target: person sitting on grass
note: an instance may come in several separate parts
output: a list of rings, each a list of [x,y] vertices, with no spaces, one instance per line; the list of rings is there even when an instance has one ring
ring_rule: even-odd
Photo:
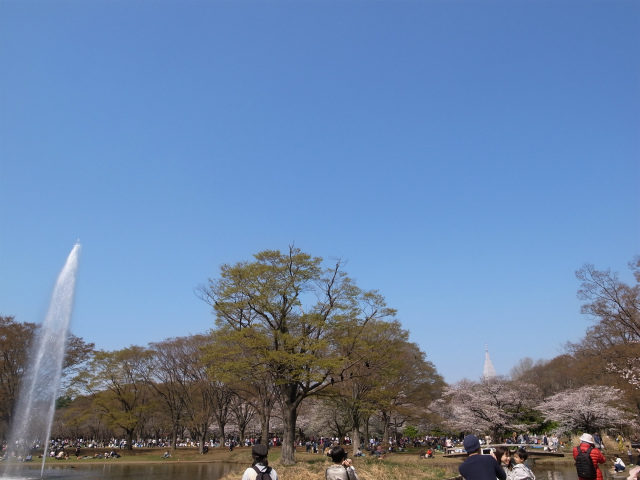
[[[614,463],[614,467],[615,473],[621,472],[625,470],[626,467],[624,463],[618,454],[616,454]]]
[[[359,480],[351,460],[347,458],[347,452],[340,446],[336,446],[331,449],[330,456],[333,462],[333,465],[326,469],[325,476],[325,480]]]

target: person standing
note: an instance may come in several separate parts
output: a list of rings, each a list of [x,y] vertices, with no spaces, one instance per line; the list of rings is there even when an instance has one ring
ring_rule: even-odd
[[[604,449],[604,447],[600,436],[596,431],[593,436],[596,448],[603,449]]]
[[[592,435],[585,433],[580,438],[580,442],[579,446],[573,448],[573,457],[575,460],[579,452],[587,452],[591,448],[590,456],[596,471],[596,480],[603,480],[603,475],[598,465],[605,463],[606,459],[600,450],[596,447],[594,439]],[[589,480],[581,477],[581,480]]]
[[[271,480],[278,480],[278,476],[275,470],[268,466],[268,462],[267,458],[268,454],[268,449],[266,445],[260,444],[255,444],[252,448],[252,455],[253,461],[252,466],[246,469],[241,480],[256,480],[259,474],[261,478],[263,474],[270,476]]]
[[[459,473],[463,476],[465,480],[506,480],[507,476],[506,472],[500,465],[493,452],[489,455],[480,455],[481,446],[477,437],[473,435],[467,435],[463,441],[463,446],[467,453],[468,457],[459,467]]]

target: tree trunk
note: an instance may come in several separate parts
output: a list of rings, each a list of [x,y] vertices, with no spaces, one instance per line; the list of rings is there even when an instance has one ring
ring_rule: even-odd
[[[285,465],[291,465],[295,464],[295,450],[294,446],[297,415],[297,405],[286,402],[283,406],[283,421],[284,427],[282,448],[281,455],[281,462]]]
[[[382,445],[384,446],[388,446],[389,444],[389,420],[385,414],[383,414],[382,417],[384,423],[383,434]]]
[[[268,445],[269,434],[270,416],[270,412],[265,409],[261,412],[261,437],[260,442],[265,445]]]
[[[360,446],[361,441],[360,436],[359,427],[360,429],[360,419],[357,415],[352,417],[353,424],[353,428],[351,432],[352,447],[352,455],[354,458]]]
[[[126,431],[126,435],[127,443],[126,450],[133,450],[133,441],[134,429],[127,429]]]
[[[354,428],[351,433],[352,447],[353,445],[352,452],[352,456],[355,457],[357,452],[359,449],[361,441],[359,429],[358,428]]]
[[[225,429],[226,423],[218,421],[218,426],[220,434],[220,447],[224,447],[225,445],[225,438],[226,440]]]
[[[177,449],[177,442],[178,424],[176,423],[173,424],[172,433],[172,450],[176,451]]]
[[[200,454],[204,454],[204,448],[206,440],[207,433],[206,430],[202,432],[200,436],[199,448],[199,452]]]
[[[368,446],[370,437],[369,428],[369,423],[370,417],[367,417],[365,423],[365,433],[364,431],[365,439],[365,443],[366,441]]]

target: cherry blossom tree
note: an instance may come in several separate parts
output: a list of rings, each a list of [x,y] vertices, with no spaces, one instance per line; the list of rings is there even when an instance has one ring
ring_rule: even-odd
[[[503,377],[484,378],[481,382],[475,382],[465,379],[453,385],[446,387],[441,398],[430,405],[430,410],[442,417],[447,427],[458,431],[480,433],[491,432],[496,440],[506,432],[510,430],[522,430],[532,427],[527,422],[531,415],[532,410],[540,396],[538,388],[534,385],[521,382],[508,381]]]
[[[548,398],[540,405],[535,408],[542,413],[546,420],[551,420],[559,423],[560,429],[566,432],[577,431],[592,432],[599,429],[621,424],[628,425],[632,417],[629,413],[619,408],[622,392],[618,389],[612,387],[596,386],[591,385],[571,390],[563,391]]]
[[[570,344],[570,348],[585,355],[597,356],[603,360],[607,371],[617,375],[635,389],[640,389],[640,378],[637,372],[640,365],[640,256],[637,256],[628,264],[636,280],[636,284],[628,284],[620,280],[616,272],[598,270],[592,265],[588,264],[576,272],[576,276],[582,282],[577,297],[587,302],[581,306],[581,311],[595,322],[588,330],[585,339],[576,344]]]

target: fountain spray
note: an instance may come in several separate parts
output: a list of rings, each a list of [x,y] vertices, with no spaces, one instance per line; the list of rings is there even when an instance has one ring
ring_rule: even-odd
[[[8,450],[16,451],[16,454],[27,453],[34,444],[42,441],[45,447],[41,472],[42,477],[47,454],[56,401],[59,391],[69,328],[72,311],[79,256],[81,246],[79,242],[74,245],[58,278],[52,294],[47,314],[34,339],[28,355],[29,361],[22,381],[16,409],[14,413]]]

